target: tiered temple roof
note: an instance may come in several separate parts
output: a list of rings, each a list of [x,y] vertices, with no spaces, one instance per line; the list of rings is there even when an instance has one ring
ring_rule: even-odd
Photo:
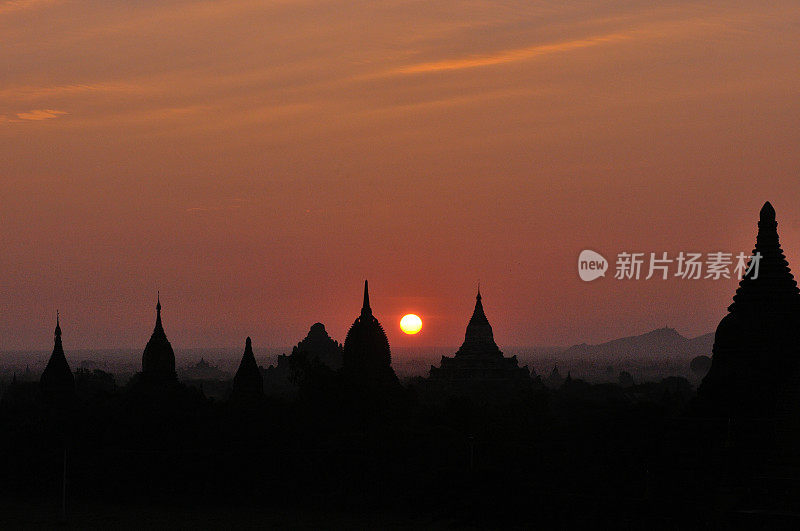
[[[505,357],[502,352],[494,341],[492,328],[484,312],[480,290],[478,290],[475,306],[472,316],[467,326],[464,341],[453,357],[442,356],[441,364],[439,368],[432,366],[430,370],[431,380],[468,383],[530,382],[530,374],[527,367],[519,367],[516,356]]]

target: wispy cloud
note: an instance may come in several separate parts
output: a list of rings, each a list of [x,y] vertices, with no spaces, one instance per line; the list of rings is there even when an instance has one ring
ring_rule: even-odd
[[[46,86],[11,86],[0,90],[0,98],[11,99],[18,101],[32,101],[43,98],[55,98],[71,96],[79,96],[88,93],[123,94],[139,94],[145,92],[143,87],[132,83],[112,82],[105,82],[101,83],[81,83]]]
[[[624,41],[631,39],[633,35],[624,33],[616,33],[589,38],[506,50],[490,54],[475,55],[454,59],[421,63],[400,67],[390,72],[396,74],[417,74],[491,66],[533,59],[540,56]]]
[[[43,7],[50,4],[56,3],[59,0],[9,0],[4,2],[0,2],[0,15],[2,15],[19,11]]]
[[[25,112],[17,113],[16,117],[22,120],[38,121],[56,118],[62,115],[68,114],[67,112],[53,109],[38,109]]]

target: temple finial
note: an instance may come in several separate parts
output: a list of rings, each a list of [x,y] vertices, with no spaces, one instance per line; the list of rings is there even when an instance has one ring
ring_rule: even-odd
[[[251,349],[251,338],[248,336],[246,339],[246,349]]]
[[[481,299],[480,288],[480,280],[478,280],[477,285],[477,297],[475,297],[479,300]]]
[[[364,296],[362,308],[362,311],[369,310],[371,310],[369,302],[368,284],[368,280],[365,280],[364,291]]]
[[[775,221],[776,215],[775,209],[768,200],[763,206],[760,211],[760,221]]]
[[[156,307],[157,313],[155,329],[157,330],[163,328],[161,318],[161,310],[160,295],[160,291],[157,291],[157,303]]]
[[[61,335],[60,322],[59,310],[57,308],[57,322],[55,330],[55,337],[59,339]]]

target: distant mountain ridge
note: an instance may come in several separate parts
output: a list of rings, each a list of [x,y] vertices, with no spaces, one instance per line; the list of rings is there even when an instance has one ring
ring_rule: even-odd
[[[639,335],[621,338],[595,345],[591,345],[584,343],[569,347],[561,354],[567,357],[620,358],[665,357],[679,357],[688,359],[700,355],[711,355],[714,339],[714,332],[688,339],[672,328],[664,327]]]

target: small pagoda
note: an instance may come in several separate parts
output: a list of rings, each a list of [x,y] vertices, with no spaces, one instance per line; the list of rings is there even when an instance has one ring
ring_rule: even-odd
[[[54,333],[54,348],[45,369],[42,374],[40,380],[40,388],[43,395],[49,399],[60,399],[68,397],[75,394],[75,383],[73,374],[66,359],[62,344],[60,323],[58,313],[57,316],[57,322]]]
[[[263,377],[254,356],[252,348],[251,338],[247,336],[246,341],[245,350],[239,367],[236,373],[233,381],[232,398],[239,400],[257,399],[263,396]]]
[[[154,329],[150,339],[145,347],[142,358],[142,380],[150,383],[177,382],[177,377],[175,367],[175,357],[173,349],[166,335],[162,323],[161,314],[160,293],[157,298],[156,311],[157,309],[156,321]]]

